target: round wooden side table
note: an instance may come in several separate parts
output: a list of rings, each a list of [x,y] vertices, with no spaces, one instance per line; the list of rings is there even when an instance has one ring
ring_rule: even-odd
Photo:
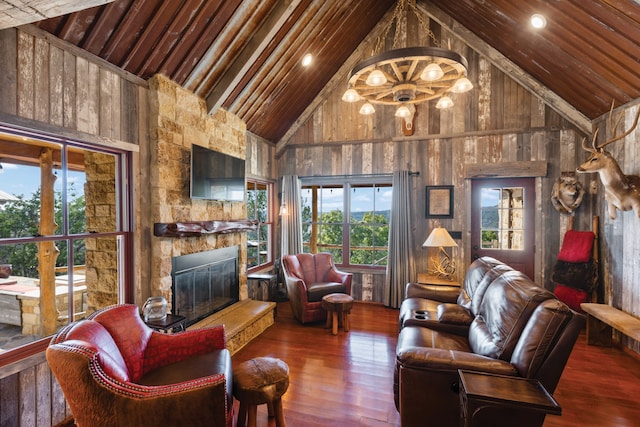
[[[332,329],[332,334],[337,335],[339,324],[342,324],[344,332],[348,332],[350,327],[349,316],[354,300],[352,296],[342,293],[334,293],[323,296],[322,300],[322,308],[328,311],[327,318],[326,327]]]
[[[257,404],[268,404],[268,417],[275,417],[275,427],[285,427],[281,398],[288,388],[289,384],[289,369],[287,364],[280,359],[269,357],[258,357],[242,363],[233,371],[233,395],[240,403],[237,421],[237,426],[256,427]]]

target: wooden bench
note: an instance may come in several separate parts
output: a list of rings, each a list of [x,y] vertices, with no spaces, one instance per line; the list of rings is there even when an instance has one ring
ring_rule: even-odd
[[[613,307],[605,304],[589,303],[582,303],[581,307],[587,314],[587,342],[589,345],[612,346],[613,337],[613,329],[635,340],[640,341],[640,319]]]

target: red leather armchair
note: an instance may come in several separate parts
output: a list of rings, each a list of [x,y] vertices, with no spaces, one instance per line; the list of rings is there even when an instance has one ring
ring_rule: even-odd
[[[66,398],[77,426],[226,426],[231,427],[233,418],[232,371],[230,354],[226,347],[224,327],[220,326],[171,334],[156,332],[144,324],[135,305],[127,304],[109,307],[94,313],[88,319],[75,322],[63,328],[52,340],[46,352],[47,360]]]
[[[342,293],[351,294],[352,274],[339,271],[335,266],[331,253],[320,253],[316,254],[302,253],[304,254],[287,255],[283,257],[282,263],[289,299],[294,317],[303,324],[317,321],[326,320],[326,312],[321,305],[323,296],[333,293]]]

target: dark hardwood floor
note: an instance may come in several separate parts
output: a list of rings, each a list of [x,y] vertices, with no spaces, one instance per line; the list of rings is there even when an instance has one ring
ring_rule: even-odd
[[[281,358],[290,367],[290,387],[282,399],[287,427],[310,426],[399,426],[399,416],[394,406],[392,384],[397,328],[398,311],[374,304],[356,303],[352,311],[351,331],[345,334],[341,329],[335,337],[322,324],[300,325],[293,318],[287,301],[279,304],[275,324],[233,356],[234,366],[253,357],[266,356]],[[547,416],[544,427],[603,426],[640,426],[640,360],[618,349],[587,346],[583,332],[575,347],[554,396],[562,406],[563,416]],[[275,426],[274,420],[267,417],[266,404],[258,407],[258,427]],[[235,412],[240,407],[236,401]]]

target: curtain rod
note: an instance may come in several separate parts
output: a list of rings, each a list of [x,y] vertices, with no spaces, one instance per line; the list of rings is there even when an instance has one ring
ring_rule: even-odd
[[[299,179],[322,178],[356,178],[373,177],[371,178],[380,177],[388,177],[394,175],[391,173],[383,173],[379,174],[353,174],[349,175],[345,174],[341,175],[320,175],[300,176]],[[409,176],[419,176],[420,172],[418,171],[414,172],[409,170]]]

